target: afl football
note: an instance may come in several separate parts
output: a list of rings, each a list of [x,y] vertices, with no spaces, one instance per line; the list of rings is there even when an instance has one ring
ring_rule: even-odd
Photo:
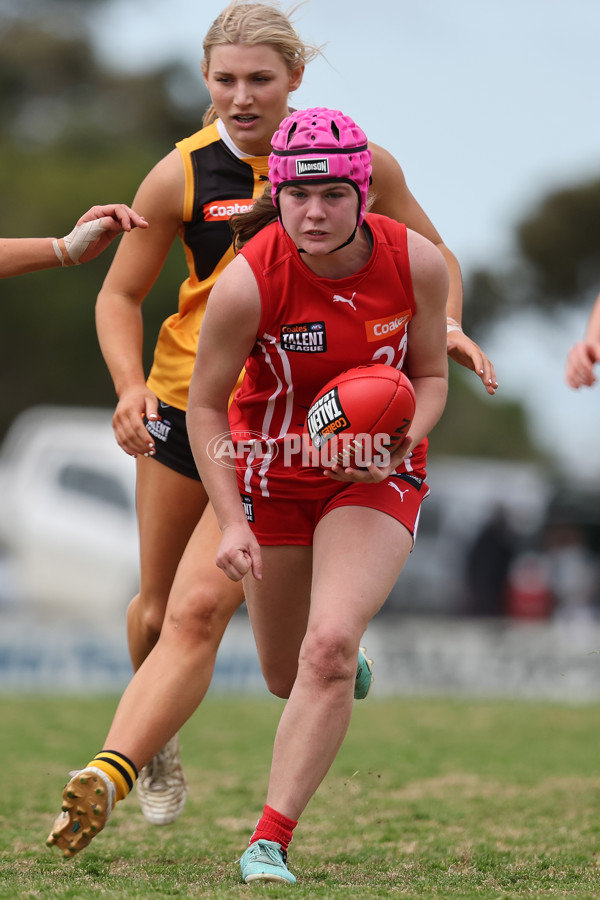
[[[327,383],[314,399],[307,414],[306,427],[312,446],[319,451],[322,464],[331,465],[334,461],[357,466],[366,466],[372,461],[381,462],[383,452],[392,453],[407,433],[415,413],[415,395],[413,387],[406,375],[398,369],[382,364],[373,364],[351,368]]]

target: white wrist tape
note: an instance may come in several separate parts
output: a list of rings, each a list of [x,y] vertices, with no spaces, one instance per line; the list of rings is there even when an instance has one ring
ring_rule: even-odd
[[[64,266],[66,265],[64,256],[58,241],[57,239],[53,239],[52,245],[55,253],[60,263]],[[61,238],[61,240],[64,248],[64,243]],[[66,247],[65,250],[66,253]]]
[[[63,267],[68,266],[78,265],[81,257],[92,243],[96,241],[106,230],[101,218],[74,227],[70,234],[59,240],[54,239],[53,246],[55,252]]]
[[[464,332],[461,326],[454,318],[447,316],[447,333],[454,331]]]

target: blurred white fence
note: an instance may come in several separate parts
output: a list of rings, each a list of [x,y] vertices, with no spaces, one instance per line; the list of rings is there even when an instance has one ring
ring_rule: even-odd
[[[600,627],[586,623],[520,623],[500,621],[393,616],[372,621],[364,640],[375,662],[372,698],[396,695],[445,695],[496,698],[536,698],[571,703],[600,702]],[[131,671],[125,640],[125,627],[102,632],[62,623],[24,621],[21,617],[5,617],[0,635],[0,693],[25,691],[38,693],[121,692],[129,680]],[[243,610],[231,621],[218,655],[211,691],[246,693],[266,692],[248,620]]]

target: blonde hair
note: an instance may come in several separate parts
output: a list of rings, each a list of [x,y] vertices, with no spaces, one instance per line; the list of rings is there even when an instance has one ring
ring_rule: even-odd
[[[292,25],[291,18],[302,4],[298,4],[284,13],[276,2],[243,2],[232,0],[213,22],[206,35],[203,44],[204,58],[202,62],[202,68],[205,74],[210,66],[211,54],[214,47],[226,44],[267,45],[272,47],[281,57],[290,73],[305,65],[320,53],[321,49],[315,45],[306,44]],[[203,119],[203,126],[210,124],[217,116],[212,104],[207,110]]]

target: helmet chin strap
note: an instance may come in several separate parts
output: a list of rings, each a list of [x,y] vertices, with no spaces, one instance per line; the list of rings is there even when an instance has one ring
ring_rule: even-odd
[[[330,251],[327,255],[334,253],[353,242],[356,236],[359,227],[357,223],[354,230],[348,239],[337,247]],[[373,243],[372,234],[369,227],[365,221],[364,223],[365,229],[365,236],[371,252],[373,248]],[[298,253],[305,253],[308,251],[298,248]]]
[[[337,247],[330,251],[329,251],[327,255],[334,253],[348,245],[354,241],[357,232],[358,224],[352,233],[349,238]],[[299,253],[304,253],[308,252],[301,248],[297,248]],[[285,231],[285,228],[281,222],[281,224]]]

